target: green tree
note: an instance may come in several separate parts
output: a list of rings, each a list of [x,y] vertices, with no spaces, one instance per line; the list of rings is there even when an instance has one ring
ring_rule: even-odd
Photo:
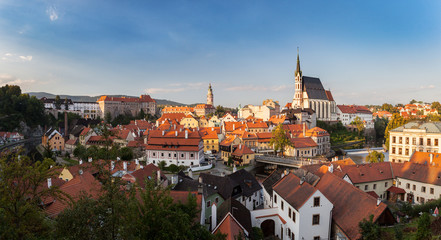
[[[385,103],[381,106],[381,109],[385,111],[392,112],[394,108],[395,107],[391,104]]]
[[[282,124],[279,124],[273,131],[273,136],[270,141],[270,145],[273,146],[275,152],[280,151],[281,151],[283,157],[286,147],[293,145],[288,137],[287,133],[283,128]]]
[[[56,95],[54,103],[56,109],[59,110],[61,109],[61,106],[62,102],[59,95]]]
[[[385,144],[385,146],[388,150],[389,148],[389,140],[390,142],[389,135],[389,131],[401,126],[402,126],[407,123],[407,120],[405,119],[397,113],[396,113],[394,114],[393,114],[392,118],[388,123],[385,132],[385,140],[386,138]]]
[[[50,230],[50,225],[46,218],[40,205],[43,199],[56,196],[63,197],[58,188],[54,186],[50,188],[44,187],[47,183],[48,178],[54,177],[54,171],[51,171],[50,166],[54,164],[53,160],[45,158],[42,162],[38,161],[33,163],[30,158],[19,153],[11,153],[11,154],[0,157],[0,239],[34,239],[38,238],[43,239],[47,238]]]
[[[431,106],[432,109],[436,109],[438,112],[438,114],[441,114],[441,106],[440,102],[436,101],[432,103]]]
[[[374,150],[375,151],[368,152],[370,153],[366,156],[365,161],[369,163],[373,163],[384,162],[384,154],[380,152],[378,152]]]
[[[119,149],[119,154],[122,160],[132,160],[133,158],[133,151],[132,149],[127,147],[122,147],[124,148]]]
[[[66,97],[64,101],[64,108],[65,110],[69,110],[69,103],[67,97]]]
[[[77,144],[76,147],[73,152],[74,156],[80,159],[85,160],[87,159],[87,150],[83,145]]]
[[[378,224],[373,222],[373,215],[369,215],[369,220],[363,219],[359,224],[360,234],[361,232],[362,238],[364,240],[376,240],[380,239],[381,235],[381,230]]]
[[[219,105],[216,107],[215,114],[216,116],[221,117],[225,115],[226,111],[226,110],[223,106]]]
[[[354,125],[356,127],[359,134],[360,135],[362,134],[365,128],[364,125],[363,120],[359,117],[357,116],[351,123],[351,125]]]
[[[417,100],[413,99],[408,103],[410,104],[414,104],[418,102]]]
[[[431,222],[429,214],[426,212],[424,212],[420,217],[418,220],[418,223],[416,235],[416,240],[428,240],[432,239],[432,235],[430,226]]]
[[[158,164],[158,168],[159,167],[161,171],[165,171],[164,170],[166,166],[166,162],[163,160],[164,161],[160,161]]]
[[[145,113],[143,110],[144,109],[141,109],[136,118],[139,119],[145,119],[147,115]]]

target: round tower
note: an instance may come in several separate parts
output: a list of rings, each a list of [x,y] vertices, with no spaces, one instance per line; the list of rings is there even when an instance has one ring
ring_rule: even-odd
[[[211,82],[209,85],[207,96],[207,104],[209,105],[213,105],[213,100],[214,96],[213,98],[213,93],[211,85]]]

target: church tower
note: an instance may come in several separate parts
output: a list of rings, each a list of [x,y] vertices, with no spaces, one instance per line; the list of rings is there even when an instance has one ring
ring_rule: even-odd
[[[297,58],[297,64],[295,72],[295,93],[293,98],[292,107],[293,108],[303,108],[303,95],[302,72],[300,68],[299,51],[298,49]]]
[[[211,85],[211,82],[209,85],[207,96],[207,104],[209,105],[213,105],[213,93]]]

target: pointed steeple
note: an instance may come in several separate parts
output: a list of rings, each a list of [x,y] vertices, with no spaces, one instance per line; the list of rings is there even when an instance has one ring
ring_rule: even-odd
[[[298,74],[299,72],[301,76],[302,74],[302,72],[300,68],[299,52],[299,48],[297,48],[297,64],[295,72],[295,76],[299,75]]]

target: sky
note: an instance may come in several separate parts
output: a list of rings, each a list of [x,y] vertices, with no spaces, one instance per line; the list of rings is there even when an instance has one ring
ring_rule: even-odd
[[[280,0],[276,1],[214,0],[197,1],[175,0],[164,1],[78,0],[0,0],[0,86],[7,84],[19,85],[23,92],[45,92],[60,94],[93,96],[107,94],[141,95],[148,94],[157,99],[167,99],[188,104],[205,102],[209,82],[213,86],[214,104],[232,107],[249,104],[261,104],[263,100],[270,98],[279,101],[281,105],[291,102],[294,94],[294,74],[298,47],[303,75],[320,78],[325,88],[331,90],[337,104],[358,104],[407,103],[413,99],[429,102],[441,101],[441,1],[433,0],[363,1],[359,0],[311,1]]]

